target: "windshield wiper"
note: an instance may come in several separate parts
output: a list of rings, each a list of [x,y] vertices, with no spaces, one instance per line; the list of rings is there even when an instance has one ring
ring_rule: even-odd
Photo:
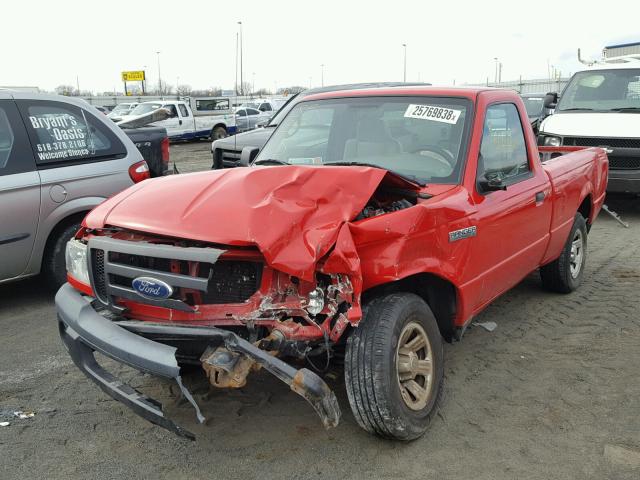
[[[591,111],[595,110],[591,108],[577,107],[576,108],[560,109],[559,111],[563,112],[572,111]]]
[[[640,107],[619,107],[621,108],[617,108],[609,109],[609,111],[622,112],[640,112]]]
[[[386,170],[399,177],[407,181],[418,185],[422,187],[426,186],[426,183],[423,182],[416,177],[411,175],[406,175],[382,166],[370,163],[363,162],[347,161],[342,161],[340,162],[325,162],[324,165],[351,166],[363,166],[377,168]]]
[[[253,163],[253,165],[263,164],[282,165],[289,165],[291,164],[287,162],[282,160],[276,159],[261,159]]]

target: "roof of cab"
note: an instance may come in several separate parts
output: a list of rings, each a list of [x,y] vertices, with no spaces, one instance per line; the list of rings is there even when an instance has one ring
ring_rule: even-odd
[[[340,90],[314,94],[305,97],[303,101],[349,97],[372,96],[415,96],[428,95],[437,96],[464,97],[474,99],[481,91],[493,91],[498,89],[486,87],[446,87],[424,86],[399,86],[397,87],[391,87],[371,88],[351,90]]]

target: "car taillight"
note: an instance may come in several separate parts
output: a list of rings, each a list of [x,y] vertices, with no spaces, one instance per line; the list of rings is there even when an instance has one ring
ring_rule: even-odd
[[[134,164],[130,166],[128,171],[130,176],[134,183],[138,183],[146,179],[150,178],[150,172],[147,164],[144,160]]]
[[[169,163],[170,159],[169,144],[169,139],[170,138],[166,137],[161,141],[161,148],[162,162],[164,166],[168,168]]]

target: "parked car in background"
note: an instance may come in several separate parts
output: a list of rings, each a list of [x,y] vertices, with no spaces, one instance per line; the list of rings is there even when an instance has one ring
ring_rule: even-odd
[[[260,122],[268,122],[272,115],[250,107],[240,107],[235,111],[236,119],[236,126],[239,133],[255,129]]]
[[[106,115],[114,121],[120,121],[124,116],[129,115],[134,108],[140,104],[137,102],[128,102],[124,103],[117,104],[111,112]]]
[[[543,163],[521,99],[512,91],[478,88],[437,88],[420,86],[327,92],[304,97],[288,113],[250,167],[172,176],[147,182],[116,195],[91,212],[69,247],[69,281],[55,295],[60,335],[75,365],[105,392],[154,423],[191,439],[194,435],[165,416],[161,404],[114,377],[97,362],[94,352],[166,380],[173,380],[202,423],[206,420],[181,378],[181,365],[198,365],[215,388],[242,388],[259,368],[273,374],[312,405],[326,428],[338,425],[342,410],[334,393],[315,371],[329,371],[332,360],[343,368],[347,396],[355,421],[366,431],[389,439],[413,440],[424,433],[437,413],[444,389],[444,341],[460,340],[466,328],[493,300],[539,269],[544,288],[564,294],[578,289],[586,272],[588,230],[602,207],[607,179],[607,154],[601,149],[541,148],[550,158]],[[243,159],[257,151],[243,150]],[[215,400],[219,395],[197,396]]]
[[[213,142],[211,148],[213,159],[212,169],[237,167],[243,147],[256,147],[261,148],[266,142],[277,126],[296,103],[309,95],[338,90],[347,90],[384,87],[411,86],[429,86],[429,83],[383,82],[370,82],[355,84],[336,85],[310,89],[293,95],[286,100],[272,118],[261,128],[238,134],[228,138],[219,139]]]
[[[94,108],[100,112],[105,115],[107,115],[110,113],[108,109],[106,107],[95,105],[93,105]]]
[[[202,111],[195,115],[189,102],[172,100],[165,101],[153,101],[141,103],[127,115],[123,116],[118,124],[122,122],[126,122],[160,109],[168,110],[169,114],[167,119],[153,123],[152,125],[165,128],[170,140],[174,141],[183,140],[208,139],[214,140],[225,137],[236,132],[235,116],[231,113],[206,114]],[[195,98],[196,105],[201,106]],[[220,112],[227,112],[226,108]],[[225,99],[228,105],[229,100]]]
[[[533,129],[535,134],[537,135],[540,122],[549,115],[553,113],[553,110],[545,107],[544,105],[545,93],[528,93],[526,94],[520,94],[525,106],[529,120]]]
[[[640,54],[615,57],[608,57],[574,74],[560,96],[554,92],[547,95],[545,102],[546,107],[555,109],[554,114],[546,118],[540,125],[539,144],[550,146],[600,146],[607,150],[609,158],[609,178],[608,191],[640,194]]]
[[[287,102],[287,98],[283,99],[256,99],[243,103],[240,107],[245,107],[257,109],[261,112],[268,114],[272,116],[281,108],[283,104]]]
[[[0,283],[28,277],[43,272],[51,286],[59,287],[66,281],[65,248],[67,241],[73,237],[86,213],[111,196],[133,184],[149,177],[149,170],[141,154],[124,132],[94,108],[82,100],[61,96],[0,91]],[[66,262],[74,262],[75,258],[67,258]]]

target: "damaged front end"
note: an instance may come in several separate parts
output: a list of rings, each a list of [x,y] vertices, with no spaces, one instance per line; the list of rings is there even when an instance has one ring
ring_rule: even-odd
[[[204,246],[173,245],[166,240],[113,229],[101,231],[83,232],[87,241],[88,270],[93,301],[67,284],[56,295],[61,337],[75,364],[106,393],[127,405],[144,418],[182,436],[193,438],[193,434],[164,417],[161,404],[121,382],[100,366],[93,355],[96,351],[141,371],[174,380],[187,400],[193,405],[199,422],[205,421],[197,404],[182,382],[179,364],[200,362],[211,384],[219,388],[242,388],[250,372],[264,368],[282,381],[311,404],[326,428],[338,426],[340,409],[334,394],[317,374],[306,368],[296,368],[278,357],[310,361],[310,356],[330,358],[332,345],[339,339],[348,324],[345,312],[353,301],[353,289],[347,276],[318,273],[318,281],[311,283],[275,270],[258,261],[260,257],[253,251],[230,251]],[[151,298],[139,295],[134,286],[138,278],[152,278],[163,282],[170,287],[171,295],[166,298]],[[239,303],[227,303],[234,294]]]
[[[220,388],[242,388],[251,372],[265,368],[311,404],[326,428],[338,425],[340,411],[335,395],[318,375],[306,367],[294,368],[296,362],[323,373],[343,343],[345,330],[361,321],[362,270],[351,228],[365,221],[414,206],[420,197],[417,187],[380,169],[360,167],[287,167],[283,176],[280,169],[254,168],[156,180],[114,196],[89,214],[75,240],[86,247],[88,285],[71,275],[56,297],[61,336],[75,364],[103,390],[150,421],[191,439],[194,435],[165,418],[160,404],[119,381],[95,362],[96,351],[139,370],[173,380],[196,410],[198,421],[205,421],[196,403],[181,381],[180,365],[187,364],[201,365],[211,385]],[[172,201],[163,206],[162,215],[148,215],[149,208],[168,191],[173,193]]]

